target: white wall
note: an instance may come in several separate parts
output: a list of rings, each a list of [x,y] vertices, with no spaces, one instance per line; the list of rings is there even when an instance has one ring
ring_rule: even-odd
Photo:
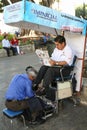
[[[6,32],[6,33],[10,32],[11,33],[16,33],[14,32],[19,30],[20,29],[16,27],[12,27],[5,24],[3,18],[3,13],[0,13],[0,32],[2,33]]]
[[[65,37],[67,42],[67,45],[68,43],[70,47],[71,45],[71,47],[74,51],[77,57],[76,65],[74,71],[76,74],[77,84],[76,91],[80,91],[80,89],[82,86],[82,73],[84,58],[83,60],[84,54],[85,42],[84,44],[85,40],[85,36],[83,36],[80,34],[72,33],[68,32],[70,33],[65,33]]]

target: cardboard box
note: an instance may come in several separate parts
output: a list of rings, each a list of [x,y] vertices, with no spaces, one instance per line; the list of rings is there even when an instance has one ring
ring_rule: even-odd
[[[72,96],[72,92],[71,81],[64,81],[63,83],[61,82],[57,82],[57,86],[56,99],[59,99],[57,100],[67,98]]]

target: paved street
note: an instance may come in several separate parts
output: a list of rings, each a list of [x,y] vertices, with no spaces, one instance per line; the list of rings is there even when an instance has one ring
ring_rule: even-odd
[[[49,130],[47,129],[52,130],[87,130],[87,105],[82,104],[78,106],[74,106],[72,101],[68,99],[69,100],[64,100],[63,109],[62,108],[59,112],[59,115],[55,115],[47,120],[44,124],[37,126],[29,126],[28,130]],[[31,65],[35,67],[38,70],[40,66],[38,58],[35,54],[36,53],[27,53],[27,54],[15,56],[10,57],[6,57],[0,58],[0,130],[11,130],[9,124],[9,123],[8,119],[6,125],[4,125],[2,115],[2,109],[5,107],[4,102],[4,96],[9,83],[11,79],[15,74],[20,73],[24,73],[25,71],[26,66]],[[21,123],[22,122],[20,122],[16,120],[14,124],[17,124],[14,126],[14,130],[20,129],[18,130],[25,130],[25,129]]]

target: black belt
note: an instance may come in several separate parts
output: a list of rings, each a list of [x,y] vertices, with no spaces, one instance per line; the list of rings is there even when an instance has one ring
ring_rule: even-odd
[[[19,100],[7,100],[9,99],[5,100],[9,102],[17,101]]]
[[[24,101],[29,99],[18,100],[16,99],[9,100],[11,99],[7,99],[5,100],[9,102],[20,101]]]

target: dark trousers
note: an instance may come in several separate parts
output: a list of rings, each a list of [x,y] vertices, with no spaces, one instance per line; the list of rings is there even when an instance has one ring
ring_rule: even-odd
[[[5,49],[8,57],[9,55],[10,57],[10,48],[6,47],[3,47],[3,49]]]
[[[47,92],[49,88],[49,86],[55,79],[55,78],[60,76],[60,67],[51,67],[43,65],[42,67],[41,65],[41,67],[36,78],[34,82],[34,84],[39,85],[37,84],[41,83],[41,82],[43,78],[43,88],[44,86]],[[67,69],[63,70],[63,75],[67,75],[66,76],[70,74],[70,70],[65,70]]]
[[[43,106],[40,99],[37,97],[33,97],[28,99],[27,99],[19,101],[20,100],[6,100],[5,104],[7,108],[12,110],[15,111],[24,110],[24,115],[26,118],[27,119],[33,120],[31,119],[35,118],[34,119],[39,115],[40,115],[40,112],[41,114],[43,110]]]
[[[12,50],[13,55],[16,55],[17,53],[17,48],[15,47],[11,47],[10,50]]]
[[[10,50],[12,50],[13,55],[16,55],[17,53],[17,48],[16,47],[12,47],[8,48],[9,47],[3,47],[4,50],[5,48],[8,58],[10,55]]]
[[[10,101],[12,100],[6,100],[5,104],[7,108],[12,110],[15,111],[23,110],[30,107],[29,106],[28,100],[20,100],[22,101],[14,100]]]
[[[15,111],[23,110],[29,108],[32,113],[37,112],[42,110],[42,105],[40,99],[37,97],[33,97],[31,98],[18,101],[20,100],[6,100],[5,104],[7,108],[12,110]]]

